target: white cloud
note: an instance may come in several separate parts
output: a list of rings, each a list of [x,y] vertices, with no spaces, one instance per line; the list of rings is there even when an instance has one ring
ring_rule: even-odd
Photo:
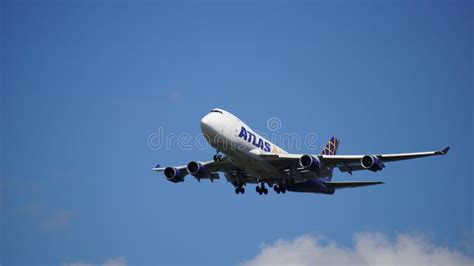
[[[463,239],[462,244],[468,253],[469,254],[474,255],[474,228],[469,228],[471,229],[465,229],[463,232]]]
[[[93,266],[93,264],[87,263],[83,261],[77,261],[79,262],[64,263],[63,266]]]
[[[125,266],[127,265],[127,261],[125,257],[118,257],[116,258],[110,259],[105,261],[102,265],[103,266]]]
[[[33,221],[41,230],[48,231],[58,230],[66,228],[71,222],[73,217],[72,211],[65,209],[53,209],[47,204],[43,202],[30,202],[19,207],[15,208],[16,213],[20,215],[29,220]]]
[[[465,255],[460,252],[443,247],[436,246],[422,236],[417,235],[401,234],[397,235],[394,241],[390,241],[385,235],[377,233],[359,233],[354,235],[354,247],[350,248],[338,246],[335,242],[329,241],[325,238],[321,236],[304,235],[290,241],[282,240],[278,240],[274,243],[270,245],[263,244],[260,248],[259,253],[252,259],[241,264],[243,266],[270,265],[352,265],[369,266],[382,265],[386,266],[397,265],[411,265],[415,266],[426,265],[474,265],[474,258]]]
[[[127,261],[125,257],[121,256],[122,257],[118,257],[105,260],[102,264],[97,264],[81,261],[64,263],[63,266],[99,266],[97,265],[106,266],[127,266]]]

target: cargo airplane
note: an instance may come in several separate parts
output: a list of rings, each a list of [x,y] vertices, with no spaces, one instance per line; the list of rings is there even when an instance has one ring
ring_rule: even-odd
[[[201,119],[201,130],[206,140],[217,151],[212,160],[206,161],[191,161],[187,165],[163,167],[156,165],[152,170],[157,171],[163,171],[167,180],[176,183],[183,182],[186,175],[190,174],[198,180],[205,179],[214,180],[220,178],[218,172],[223,172],[228,182],[233,184],[236,194],[244,194],[246,184],[257,184],[256,191],[260,195],[269,193],[266,185],[273,187],[274,191],[279,194],[287,191],[298,192],[307,192],[327,194],[333,194],[339,189],[383,184],[383,182],[375,181],[348,181],[338,182],[332,181],[333,169],[337,168],[342,172],[352,174],[353,171],[366,170],[374,172],[380,171],[385,167],[385,163],[416,158],[447,154],[449,147],[439,151],[389,154],[353,155],[336,155],[340,142],[335,136],[331,138],[320,154],[291,154],[276,145],[258,134],[236,116],[224,110],[215,108]]]

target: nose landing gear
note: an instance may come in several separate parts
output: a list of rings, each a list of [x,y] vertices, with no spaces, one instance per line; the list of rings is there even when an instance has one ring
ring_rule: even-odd
[[[217,154],[213,156],[213,160],[216,162],[222,161],[223,160],[223,156],[219,154]]]
[[[213,157],[213,160],[216,162],[222,161],[223,160],[223,156],[219,154],[220,152],[219,148],[218,150],[217,148],[216,153]]]
[[[216,162],[222,161],[223,157],[223,156],[219,154],[220,152],[218,148],[216,151],[216,153],[213,157],[213,160]]]

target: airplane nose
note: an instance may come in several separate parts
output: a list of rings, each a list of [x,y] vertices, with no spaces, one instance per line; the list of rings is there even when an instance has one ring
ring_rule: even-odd
[[[214,117],[210,114],[208,114],[201,119],[201,126],[202,132],[210,136],[215,134],[217,131],[215,117]]]
[[[201,130],[204,137],[210,145],[214,147],[214,148],[218,148],[222,143],[221,144],[222,139],[219,134],[222,134],[222,130],[224,129],[224,125],[222,119],[219,114],[213,113],[209,113],[201,119]]]
[[[203,126],[207,127],[208,126],[210,122],[209,115],[204,116],[201,120],[201,125],[203,128]]]

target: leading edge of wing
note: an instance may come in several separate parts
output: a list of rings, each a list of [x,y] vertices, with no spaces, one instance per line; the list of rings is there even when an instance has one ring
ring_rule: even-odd
[[[163,171],[168,167],[160,167],[160,166],[158,163],[153,169],[152,167],[152,171],[156,171],[161,172],[159,171]],[[186,167],[186,165],[181,165],[183,166],[171,166],[171,167],[181,170],[186,170],[187,165]]]
[[[430,156],[435,155],[446,155],[450,149],[449,145],[443,149],[438,151],[418,152],[408,153],[386,154],[372,154],[384,159],[393,159],[397,160],[404,159],[410,159],[414,158]],[[298,159],[305,154],[281,154],[269,152],[264,152],[256,149],[251,151],[252,154],[260,156],[261,158],[270,159]],[[316,154],[312,156],[318,157],[324,160],[345,161],[357,161],[361,159],[364,155],[324,155]]]
[[[205,167],[210,172],[217,172],[226,170],[233,167],[234,165],[227,159],[225,157],[223,161],[217,161],[217,162],[212,160],[201,162],[199,161],[200,164]],[[152,169],[154,171],[163,171],[167,168],[165,167],[161,167],[161,165],[160,164],[156,164]],[[187,170],[187,165],[183,165],[181,166],[169,166],[175,168],[176,168],[180,170]]]

